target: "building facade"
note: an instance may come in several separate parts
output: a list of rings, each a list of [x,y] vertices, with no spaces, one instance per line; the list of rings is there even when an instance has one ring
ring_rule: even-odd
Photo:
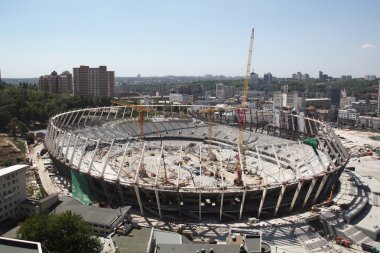
[[[17,210],[18,206],[22,201],[26,200],[26,181],[25,172],[28,165],[15,165],[7,168],[0,169],[0,222],[8,218],[15,217],[17,214]]]
[[[74,80],[74,95],[78,95],[84,97],[104,97],[113,98],[115,95],[115,75],[114,71],[108,71],[106,66],[100,66],[97,68],[91,68],[88,66],[83,66],[83,65],[78,68],[73,68]]]
[[[216,85],[216,90],[215,95],[216,93],[216,98],[221,99],[226,99],[233,98],[235,94],[235,87],[233,86],[228,86],[221,84],[223,83],[219,83],[217,84]]]
[[[38,90],[49,93],[65,94],[71,94],[73,93],[72,86],[72,74],[67,71],[64,72],[60,75],[58,75],[56,71],[54,71],[49,75],[41,76],[38,81]]]

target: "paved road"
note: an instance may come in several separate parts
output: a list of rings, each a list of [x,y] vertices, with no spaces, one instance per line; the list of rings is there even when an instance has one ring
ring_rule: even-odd
[[[43,148],[43,144],[41,143],[36,146],[37,147],[31,148],[30,149],[30,154],[37,167],[39,176],[41,180],[42,185],[45,191],[48,195],[61,192],[58,186],[52,182],[51,178],[49,177],[49,173],[44,167],[43,163],[43,159],[37,157],[37,151],[42,149]]]

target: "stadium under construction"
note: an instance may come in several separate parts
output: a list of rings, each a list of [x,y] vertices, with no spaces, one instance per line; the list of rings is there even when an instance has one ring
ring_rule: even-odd
[[[287,111],[276,110],[270,111],[247,109],[242,112],[240,108],[226,107],[222,108],[203,106],[181,105],[161,105],[139,106],[118,105],[107,107],[80,109],[59,114],[52,117],[49,122],[45,145],[59,170],[70,179],[73,196],[85,203],[97,202],[115,208],[126,205],[136,206],[143,215],[148,213],[159,218],[180,218],[184,220],[205,220],[212,217],[222,220],[236,220],[245,217],[268,218],[280,216],[309,209],[314,205],[331,197],[332,191],[349,159],[348,153],[330,126],[324,122]]]

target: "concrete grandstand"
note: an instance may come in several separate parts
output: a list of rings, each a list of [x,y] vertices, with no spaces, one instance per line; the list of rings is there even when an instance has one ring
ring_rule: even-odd
[[[239,145],[239,131],[236,112],[236,108],[214,108],[210,119],[205,110],[209,108],[198,106],[165,106],[146,106],[145,112],[137,112],[133,106],[116,106],[75,110],[56,115],[50,119],[45,142],[45,146],[55,161],[58,168],[69,177],[72,172],[78,173],[85,178],[85,192],[91,199],[113,207],[132,205],[140,209],[141,214],[150,213],[159,217],[181,217],[182,219],[201,220],[207,217],[217,217],[221,220],[226,219],[240,219],[244,217],[269,218],[307,209],[326,199],[349,159],[348,153],[329,125],[317,120],[287,111],[272,112],[268,111],[247,110],[244,117],[243,146]],[[311,137],[315,138],[319,144],[314,149],[308,145],[304,144],[304,140]],[[237,182],[239,165],[241,169],[241,181]]]

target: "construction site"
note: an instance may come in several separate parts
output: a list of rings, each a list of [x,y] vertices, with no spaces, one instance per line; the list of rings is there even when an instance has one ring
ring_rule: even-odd
[[[240,220],[244,217],[266,218],[279,216],[308,209],[316,204],[332,197],[332,190],[349,159],[349,154],[329,125],[290,110],[258,110],[247,107],[248,87],[250,79],[254,34],[252,29],[243,93],[240,105],[225,107],[190,105],[129,105],[117,100],[109,107],[80,109],[55,115],[49,121],[45,142],[45,146],[61,172],[70,180],[73,196],[86,204],[97,203],[115,208],[128,204],[139,208],[141,215],[148,213],[161,218],[176,218],[202,221],[210,217],[217,217],[221,220]]]
[[[47,149],[62,171],[72,181],[72,191],[85,201],[96,201],[112,207],[130,204],[139,208],[142,215],[147,212],[162,217],[179,217],[202,220],[202,217],[212,216],[221,219],[241,219],[243,215],[258,218],[278,216],[306,209],[328,198],[331,188],[337,181],[349,158],[348,153],[329,126],[317,120],[289,113],[282,112],[276,116],[270,111],[262,111],[246,110],[243,123],[239,122],[239,108],[226,108],[222,111],[214,107],[176,106],[165,107],[155,106],[127,106],[117,105],[112,107],[90,108],[63,113],[50,118],[45,144]],[[277,116],[281,118],[280,126],[276,128],[274,120]]]

